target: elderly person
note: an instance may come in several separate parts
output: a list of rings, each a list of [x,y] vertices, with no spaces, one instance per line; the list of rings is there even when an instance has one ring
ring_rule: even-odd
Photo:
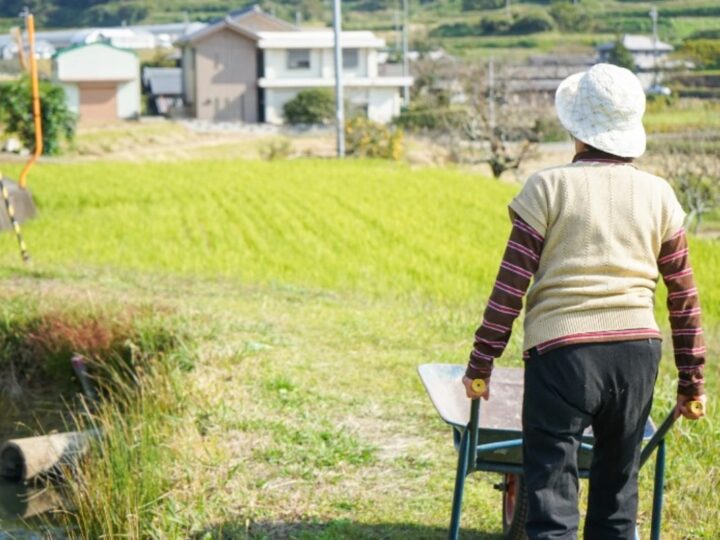
[[[600,63],[588,71],[570,76],[558,87],[555,103],[559,119],[575,140],[576,154],[571,164],[546,169],[532,175],[509,206],[513,226],[508,245],[473,348],[463,381],[469,398],[490,398],[493,360],[502,354],[527,291],[527,303],[524,323],[525,381],[523,408],[523,468],[530,503],[526,529],[529,539],[576,539],[579,524],[577,456],[582,431],[592,425],[595,443],[589,482],[589,502],[584,534],[585,539],[633,539],[638,505],[637,488],[640,442],[650,409],[661,355],[661,337],[653,313],[656,282],[661,275],[668,289],[667,302],[678,374],[677,413],[694,420],[704,413],[690,410],[689,401],[705,401],[703,373],[705,349],[700,321],[700,310],[683,224],[685,215],[667,181],[637,168],[631,161],[645,153],[646,138],[642,123],[646,99],[638,78],[627,69]],[[478,395],[471,382],[483,378],[488,390]]]

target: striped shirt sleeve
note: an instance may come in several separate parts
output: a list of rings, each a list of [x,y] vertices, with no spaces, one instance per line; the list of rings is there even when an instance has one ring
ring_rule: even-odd
[[[668,291],[667,303],[669,314],[676,365],[678,372],[678,393],[690,396],[702,395],[704,391],[704,379],[703,374],[706,351],[700,317],[701,313],[697,289],[695,285],[692,268],[689,261],[688,244],[684,229],[680,230],[662,244],[658,260],[658,267]]]
[[[510,338],[513,323],[522,310],[523,298],[538,267],[544,242],[544,238],[530,225],[511,211],[513,226],[494,286],[484,312],[482,323],[475,333],[474,344],[466,371],[466,376],[472,379],[487,379],[491,375],[494,359],[501,356]]]

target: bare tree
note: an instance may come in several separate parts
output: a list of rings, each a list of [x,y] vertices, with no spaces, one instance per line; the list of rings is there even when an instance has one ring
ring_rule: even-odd
[[[447,143],[452,159],[462,163],[488,163],[495,178],[500,177],[505,171],[518,169],[522,162],[534,149],[539,139],[537,110],[530,109],[522,105],[522,100],[515,100],[503,78],[499,82],[482,66],[465,66],[456,72],[456,80],[462,91],[457,107],[446,115],[444,123]]]

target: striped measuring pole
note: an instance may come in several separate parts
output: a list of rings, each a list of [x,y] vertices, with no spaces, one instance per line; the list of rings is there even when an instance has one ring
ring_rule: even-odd
[[[15,217],[14,209],[11,201],[9,192],[5,184],[2,179],[2,175],[0,172],[0,188],[10,222],[16,236],[23,261],[27,263],[31,259],[25,243],[23,239],[20,226]]]

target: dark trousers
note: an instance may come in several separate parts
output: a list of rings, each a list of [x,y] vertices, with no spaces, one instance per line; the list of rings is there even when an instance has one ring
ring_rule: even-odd
[[[640,445],[645,424],[650,411],[661,352],[660,339],[582,344],[563,347],[538,355],[534,349],[526,363],[523,409],[523,464],[525,481],[529,496],[529,511],[526,529],[529,539],[577,539],[579,518],[578,503],[578,475],[577,456],[582,432],[591,425],[595,439],[589,482],[589,497],[584,536],[585,540],[633,539],[638,503],[637,481]]]

